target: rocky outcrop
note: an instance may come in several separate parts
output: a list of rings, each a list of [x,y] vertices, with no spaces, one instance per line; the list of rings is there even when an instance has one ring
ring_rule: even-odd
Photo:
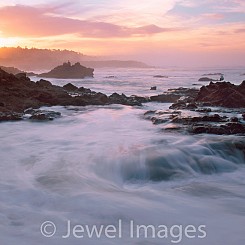
[[[153,124],[163,124],[163,130],[174,131],[188,132],[192,134],[203,134],[203,133],[207,134],[230,135],[234,134],[245,135],[245,124],[241,122],[241,118],[231,116],[230,118],[227,116],[222,116],[218,114],[214,114],[202,116],[182,116],[182,111],[175,111],[168,110],[164,111],[147,111],[144,115],[145,119],[151,120]]]
[[[37,120],[52,120],[54,113],[50,114],[50,112],[46,113],[41,111],[30,112],[30,110],[26,111],[26,109],[31,108],[36,109],[42,106],[54,106],[58,105],[65,106],[71,105],[76,106],[95,105],[118,104],[128,105],[132,106],[136,105],[138,106],[147,101],[147,99],[143,97],[120,95],[115,93],[109,96],[99,92],[95,92],[83,87],[79,88],[70,83],[67,84],[62,87],[51,84],[49,81],[41,79],[40,81],[34,82],[32,81],[23,73],[16,75],[10,74],[0,69],[0,121],[14,120],[18,120],[22,119],[23,114],[32,114],[30,119]]]
[[[150,97],[151,101],[166,103],[174,103],[179,100],[181,96],[176,94],[168,93],[164,93],[166,94],[155,95],[157,96],[152,96]]]
[[[40,74],[38,75],[39,77],[52,78],[71,79],[81,79],[87,77],[93,77],[94,68],[88,68],[83,66],[78,62],[73,65],[72,66],[70,62],[66,62],[68,63],[63,63],[63,65],[58,66],[53,69],[49,72]]]
[[[219,106],[231,108],[244,108],[245,106],[245,81],[243,81],[240,85],[236,85],[232,84],[229,82],[218,82],[216,83],[210,82],[210,84],[206,86],[202,86],[196,98],[196,102],[203,103],[208,103],[213,106]]]
[[[181,88],[173,89],[168,89],[168,91],[162,94],[150,97],[150,100],[153,101],[165,103],[175,103],[180,102],[179,100],[181,99],[181,102],[186,103],[190,103],[195,100],[196,97],[199,91],[198,89],[192,88],[187,88],[179,87]]]
[[[199,81],[208,81],[210,82],[215,81],[219,81],[208,77],[202,77],[197,80]]]
[[[224,135],[222,134],[228,135],[237,134],[244,135],[245,133],[245,125],[237,122],[235,123],[228,123],[224,125],[193,125],[190,131],[195,134],[207,133],[208,134],[213,134]]]

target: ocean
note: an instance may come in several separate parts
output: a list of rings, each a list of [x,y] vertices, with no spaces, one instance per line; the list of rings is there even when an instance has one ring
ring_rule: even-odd
[[[0,230],[1,244],[6,245],[46,244],[59,245],[131,244],[144,245],[152,244],[217,245],[226,244],[241,245],[245,243],[245,158],[240,146],[245,146],[245,136],[196,135],[180,132],[171,132],[163,130],[164,125],[154,125],[143,116],[147,110],[167,110],[170,104],[152,102],[135,107],[118,105],[77,107],[71,106],[42,108],[61,112],[61,117],[49,122],[32,122],[28,120],[0,123]],[[149,96],[159,94],[169,89],[181,87],[199,87],[209,82],[197,82],[200,77],[205,76],[218,79],[220,75],[203,75],[213,73],[224,73],[225,80],[239,85],[245,78],[243,68],[216,68],[182,69],[178,68],[120,69],[108,69],[96,69],[94,78],[78,80],[49,79],[53,84],[62,85],[71,82],[78,87],[82,86],[108,94],[115,92],[130,95]],[[157,86],[157,91],[149,89],[153,86]],[[40,80],[32,76],[32,80]]]

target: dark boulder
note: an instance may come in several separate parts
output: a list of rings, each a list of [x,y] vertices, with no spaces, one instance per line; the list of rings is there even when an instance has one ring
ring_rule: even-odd
[[[51,87],[52,85],[52,83],[46,80],[42,79],[41,79],[35,83],[39,86],[46,87]]]
[[[66,90],[70,92],[75,92],[73,91],[79,90],[77,89],[79,88],[74,85],[70,83],[67,84],[62,87]]]
[[[79,87],[77,91],[83,93],[91,93],[92,91],[90,89],[82,87],[80,87],[80,89]]]
[[[153,86],[149,89],[152,90],[156,90],[158,88],[155,86]]]
[[[239,119],[236,117],[232,117],[231,119],[230,117],[230,122],[239,122]]]

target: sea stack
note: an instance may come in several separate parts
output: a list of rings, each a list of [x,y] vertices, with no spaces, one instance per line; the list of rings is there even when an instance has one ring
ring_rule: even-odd
[[[81,79],[87,77],[93,77],[94,68],[88,68],[83,66],[78,62],[73,65],[68,61],[66,64],[66,62],[61,65],[56,67],[50,71],[46,73],[39,74],[38,76],[41,77],[48,78],[75,79]]]

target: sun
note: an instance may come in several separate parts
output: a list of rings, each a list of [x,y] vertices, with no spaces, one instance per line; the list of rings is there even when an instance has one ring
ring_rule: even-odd
[[[20,40],[18,39],[20,38],[1,38],[0,36],[0,47],[10,47],[18,45]]]

